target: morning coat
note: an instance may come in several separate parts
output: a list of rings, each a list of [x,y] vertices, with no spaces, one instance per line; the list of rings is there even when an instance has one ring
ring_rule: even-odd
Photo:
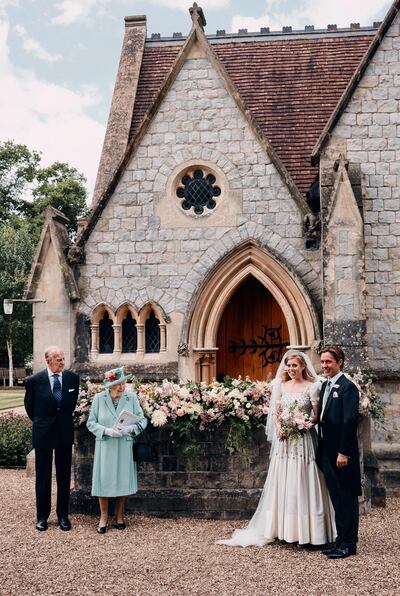
[[[343,374],[342,374],[332,388],[327,399],[324,411],[321,418],[323,398],[327,382],[324,382],[321,388],[321,396],[318,406],[318,424],[319,444],[317,454],[318,465],[322,468],[323,450],[336,480],[344,491],[357,495],[361,495],[361,476],[357,432],[359,416],[359,392],[355,384]],[[336,465],[336,460],[339,453],[348,457],[348,465],[340,469]]]
[[[60,403],[55,399],[52,392],[47,368],[29,377],[26,381],[24,402],[26,411],[33,423],[32,428],[32,441],[34,449],[53,449],[60,445],[71,446],[74,441],[74,430],[73,413],[75,409],[79,392],[79,375],[66,369],[62,373],[62,395]]]

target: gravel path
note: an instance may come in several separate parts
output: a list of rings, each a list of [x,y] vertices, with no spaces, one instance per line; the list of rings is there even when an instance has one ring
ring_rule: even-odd
[[[124,531],[112,530],[101,536],[95,533],[97,519],[82,515],[71,515],[73,526],[72,532],[63,532],[56,526],[54,513],[47,532],[39,533],[34,529],[34,480],[26,477],[25,471],[0,470],[0,596],[13,595],[125,595],[129,596],[200,595],[236,596],[295,595],[307,596],[316,595],[400,595],[400,499],[390,499],[386,510],[376,509],[361,520],[359,555],[340,561],[330,561],[317,550],[300,549],[293,545],[271,545],[260,548],[231,548],[214,544],[216,539],[228,536],[242,522],[161,519],[127,516],[129,527]]]

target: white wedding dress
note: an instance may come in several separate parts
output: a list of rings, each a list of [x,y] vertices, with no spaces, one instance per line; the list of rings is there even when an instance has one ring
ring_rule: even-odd
[[[232,546],[262,546],[277,539],[292,543],[320,545],[333,541],[336,535],[333,509],[331,504],[323,475],[317,466],[315,458],[317,440],[316,431],[313,429],[299,437],[281,441],[276,439],[271,446],[270,463],[267,477],[257,509],[247,527],[234,532],[231,539],[217,541],[217,543]],[[312,405],[319,400],[320,382],[312,383],[301,393],[285,392],[285,388],[282,384],[282,394],[279,399],[281,407],[288,407],[295,399],[300,407],[304,407],[311,413]]]

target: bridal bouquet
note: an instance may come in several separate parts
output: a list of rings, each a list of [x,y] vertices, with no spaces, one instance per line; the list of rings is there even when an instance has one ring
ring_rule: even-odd
[[[279,422],[281,430],[280,440],[286,440],[290,438],[298,438],[308,431],[313,427],[312,416],[308,414],[305,410],[298,405],[297,401],[294,401],[291,405],[282,409],[279,416]]]

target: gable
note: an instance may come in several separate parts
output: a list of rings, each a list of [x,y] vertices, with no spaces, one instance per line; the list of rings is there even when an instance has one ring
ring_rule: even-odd
[[[218,43],[209,40],[213,49],[232,80],[261,130],[269,141],[303,195],[307,192],[317,176],[318,168],[311,165],[310,158],[313,147],[352,75],[371,42],[372,37],[370,31],[364,35],[325,36],[302,39],[290,39],[266,41]],[[133,139],[143,118],[155,99],[182,46],[178,45],[163,45],[147,42],[144,51],[129,138]]]
[[[341,117],[360,85],[361,81],[365,80],[364,76],[371,63],[374,59],[376,53],[383,45],[387,37],[398,36],[399,32],[399,27],[397,23],[400,9],[400,0],[395,0],[378,30],[361,61],[351,78],[346,88],[319,137],[314,147],[312,154],[312,162],[316,161],[324,148]],[[396,55],[396,46],[392,46],[390,40],[387,45],[395,50],[396,59],[398,59],[398,51]],[[389,61],[393,61],[393,56],[391,56]],[[385,71],[384,67],[380,75]],[[398,74],[398,70],[393,74]],[[366,86],[374,86],[369,84]]]
[[[79,300],[79,292],[74,274],[66,258],[66,252],[70,243],[66,226],[69,220],[63,213],[52,207],[48,207],[45,212],[45,219],[40,237],[32,263],[30,272],[25,289],[24,297],[28,299],[34,298],[45,275],[48,277],[48,271],[51,269],[53,276],[56,267],[62,280],[67,294],[70,300]]]

